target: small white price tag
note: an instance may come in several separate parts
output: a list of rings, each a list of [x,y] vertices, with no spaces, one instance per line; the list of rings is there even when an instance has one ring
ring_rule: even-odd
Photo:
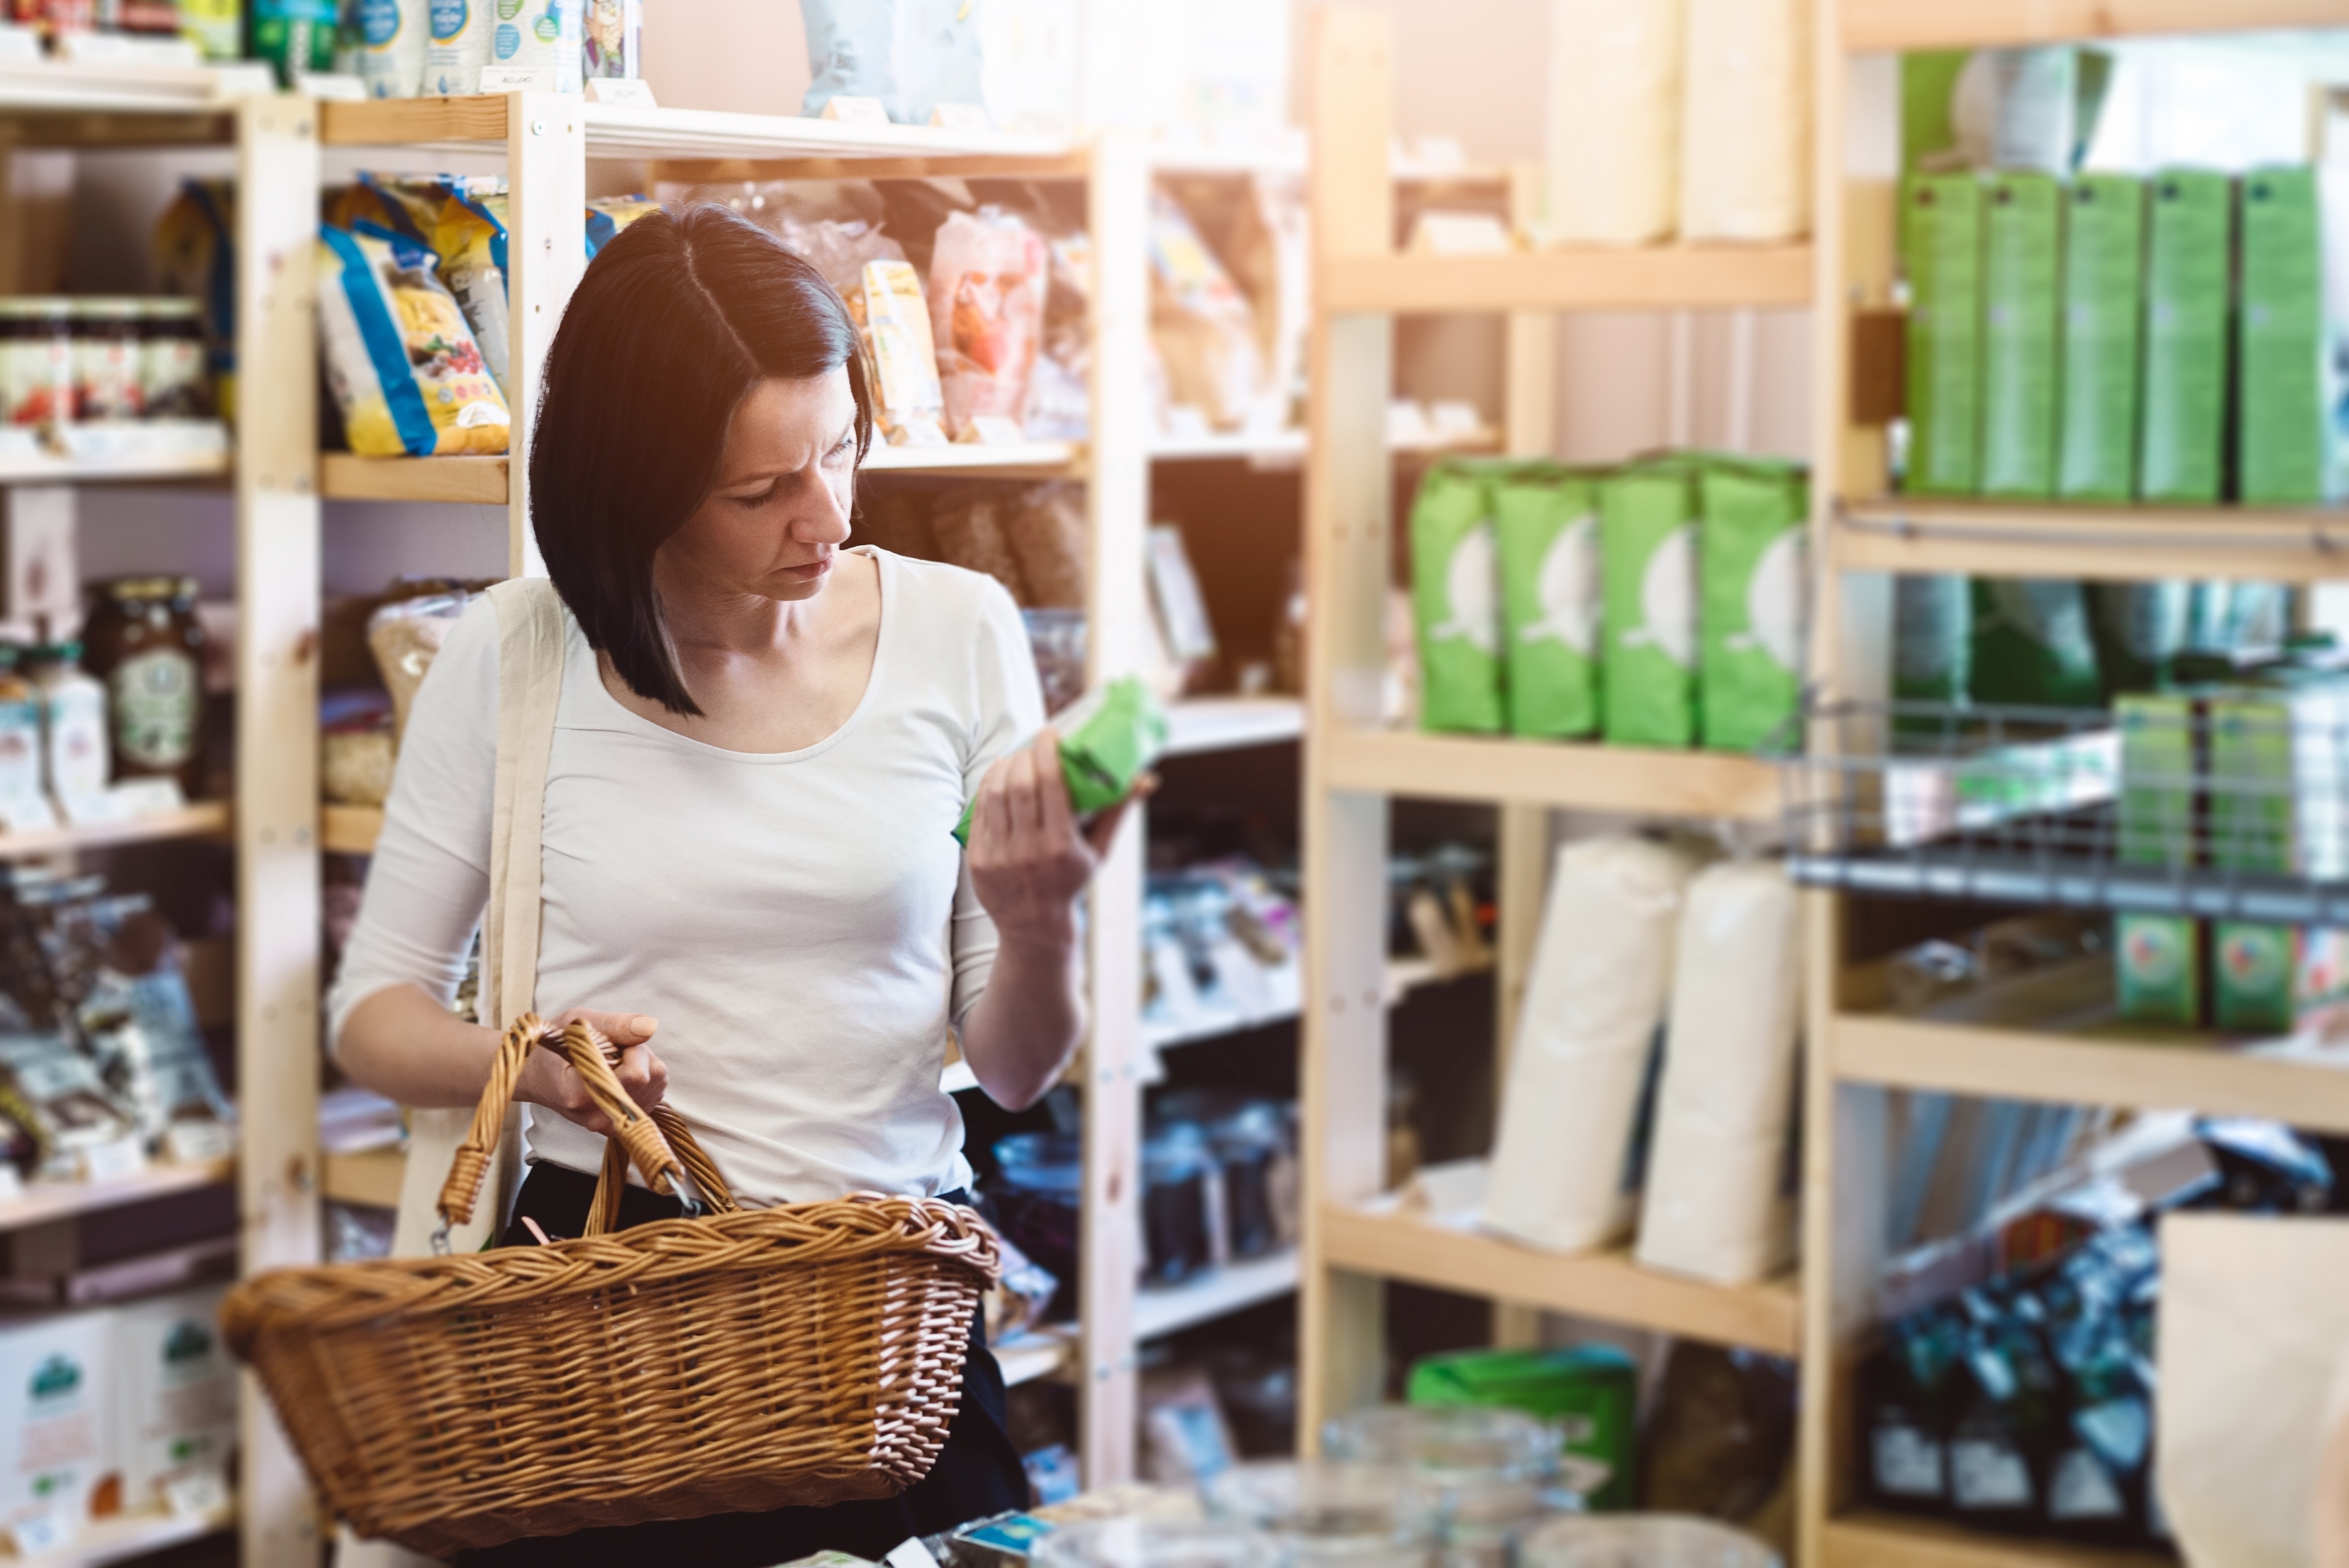
[[[553,92],[558,90],[554,67],[527,67],[505,66],[484,66],[481,70],[478,87],[481,94],[502,94],[520,91]]]
[[[49,1509],[14,1522],[9,1528],[18,1557],[31,1558],[62,1551],[70,1543],[75,1532],[72,1522],[61,1509]]]
[[[177,779],[162,777],[123,780],[109,787],[116,807],[124,820],[173,813],[184,810],[187,802]]]
[[[91,1145],[80,1152],[83,1180],[93,1181],[102,1181],[127,1178],[145,1169],[147,1161],[141,1140],[134,1135]]]
[[[991,132],[993,126],[986,109],[981,105],[964,103],[940,103],[934,107],[929,121],[930,125],[964,134]]]
[[[175,1517],[184,1520],[204,1519],[219,1512],[228,1505],[228,1492],[224,1478],[216,1471],[196,1470],[168,1480],[164,1488],[167,1505]]]
[[[217,1121],[205,1119],[174,1121],[165,1131],[163,1140],[164,1154],[171,1161],[180,1163],[200,1163],[228,1157],[234,1150],[234,1134],[232,1129]]]
[[[996,446],[1016,446],[1025,443],[1025,434],[1017,419],[999,415],[977,415],[971,419],[971,429],[978,444]]]
[[[368,96],[365,80],[353,73],[297,73],[294,79],[294,90],[316,99],[346,102],[364,102]]]
[[[585,83],[585,95],[588,102],[649,108],[657,107],[653,91],[648,82],[641,78],[590,77]]]
[[[827,101],[820,118],[843,123],[862,125],[885,125],[890,123],[888,114],[881,100],[872,98],[846,96],[835,96]]]

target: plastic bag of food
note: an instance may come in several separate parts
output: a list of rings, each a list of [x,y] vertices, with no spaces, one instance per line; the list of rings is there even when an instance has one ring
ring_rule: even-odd
[[[1040,349],[1033,372],[1022,425],[1031,439],[1084,440],[1089,437],[1091,415],[1091,365],[1090,297],[1094,253],[1089,236],[1080,232],[1049,240],[1050,280]]]
[[[462,593],[449,593],[394,601],[383,604],[368,618],[367,642],[393,705],[395,745],[404,730],[413,701],[435,656],[455,627],[471,595]]]
[[[1249,422],[1263,376],[1254,313],[1218,258],[1209,250],[1182,208],[1163,191],[1153,191],[1149,237],[1153,287],[1152,331],[1165,372],[1172,402],[1195,407],[1212,427],[1233,430]]]
[[[1641,244],[1669,237],[1673,230],[1679,182],[1682,9],[1681,0],[1559,0],[1552,11],[1547,149],[1549,240],[1556,244]]]
[[[898,244],[863,221],[806,221],[786,213],[779,222],[783,243],[808,260],[839,293],[858,326],[867,380],[883,437],[894,446],[926,446],[945,443],[944,404],[927,308],[919,278]]]
[[[1493,733],[1504,728],[1498,571],[1492,518],[1485,477],[1472,465],[1453,461],[1433,467],[1423,481],[1410,521],[1410,545],[1421,684],[1421,723],[1425,729]]]
[[[642,0],[587,0],[584,20],[583,76],[596,78],[633,78],[641,75]]]
[[[1696,739],[1697,564],[1698,500],[1695,475],[1686,459],[1667,459],[1627,469],[1600,484],[1600,550],[1604,584],[1603,714],[1606,739],[1617,745],[1686,748]]]
[[[1806,559],[1807,483],[1796,466],[1741,461],[1709,465],[1700,481],[1702,498],[1699,686],[1703,744],[1717,750],[1751,751],[1765,742],[1799,709],[1807,624]]]
[[[324,227],[318,248],[318,313],[328,377],[353,452],[369,456],[493,454],[506,451],[512,418],[455,298],[439,280],[430,251],[367,224],[356,232]]]
[[[1069,706],[1052,721],[1060,738],[1060,758],[1073,814],[1081,818],[1123,800],[1143,771],[1154,763],[1167,743],[1170,728],[1164,710],[1139,679],[1122,676]],[[967,807],[953,832],[958,842],[968,843],[976,799]]]
[[[1808,229],[1810,160],[1810,9],[1804,0],[1687,0],[1679,202],[1682,240],[1762,242],[1795,238]]]
[[[212,384],[215,405],[223,418],[233,420],[235,413],[235,275],[233,237],[235,216],[235,191],[233,180],[190,180],[183,181],[179,194],[160,221],[155,240],[155,259],[159,284],[163,293],[196,299],[201,306],[207,370]]]
[[[453,182],[429,234],[432,248],[440,259],[443,280],[458,302],[480,347],[483,360],[502,389],[507,385],[511,338],[507,276],[507,197],[500,181],[497,188],[469,188],[464,182]]]
[[[951,213],[935,237],[929,273],[929,305],[947,429],[957,441],[975,438],[978,419],[990,417],[1016,421],[1023,411],[1039,345],[1048,287],[1048,265],[1044,242],[1031,227],[999,208],[985,207],[975,212]]]

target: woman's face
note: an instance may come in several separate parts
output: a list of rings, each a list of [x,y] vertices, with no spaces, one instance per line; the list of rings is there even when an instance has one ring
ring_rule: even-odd
[[[660,569],[703,590],[781,600],[808,600],[823,591],[837,550],[849,539],[855,463],[855,404],[845,366],[821,376],[800,379],[771,379],[756,384],[738,406],[730,421],[715,485],[699,507],[658,550]]]

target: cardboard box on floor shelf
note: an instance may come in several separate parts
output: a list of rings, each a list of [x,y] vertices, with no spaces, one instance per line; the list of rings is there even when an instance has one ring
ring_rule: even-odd
[[[118,1462],[117,1379],[119,1373],[111,1311],[0,1317],[0,1529],[24,1556],[65,1546],[92,1518],[120,1511],[122,1483]]]
[[[125,1507],[137,1511],[204,1500],[217,1482],[221,1498],[237,1432],[237,1374],[221,1337],[217,1316],[225,1284],[204,1284],[116,1308],[113,1312],[118,1423]]]

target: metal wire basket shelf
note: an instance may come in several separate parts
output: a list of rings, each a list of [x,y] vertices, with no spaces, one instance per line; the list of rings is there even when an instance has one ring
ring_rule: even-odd
[[[1764,750],[1784,769],[1784,822],[1790,874],[1800,883],[1861,892],[2324,926],[2349,925],[2349,686],[2126,696],[2111,711],[1894,702],[1816,703]]]

